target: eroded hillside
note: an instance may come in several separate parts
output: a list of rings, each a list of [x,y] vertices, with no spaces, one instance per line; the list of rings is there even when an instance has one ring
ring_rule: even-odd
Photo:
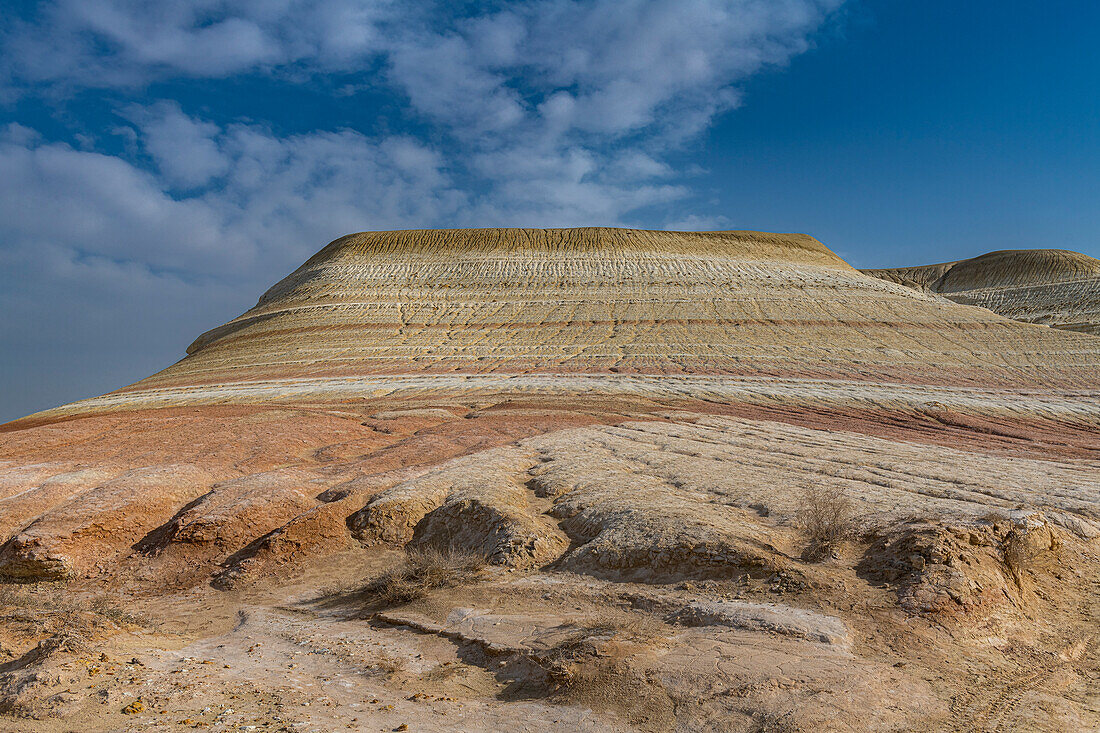
[[[265,294],[253,310],[197,339],[182,362],[129,388],[0,426],[0,724],[20,730],[729,730],[1085,730],[1100,726],[1100,342],[1091,336],[1028,325],[859,273],[811,237],[740,232],[694,234],[589,229],[371,233],[338,239]]]

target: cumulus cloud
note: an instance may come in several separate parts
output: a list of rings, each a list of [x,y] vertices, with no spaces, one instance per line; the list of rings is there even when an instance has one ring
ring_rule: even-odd
[[[299,63],[320,68],[334,68],[357,63],[374,52],[379,43],[379,30],[393,10],[389,0],[161,0],[56,0],[40,4],[32,18],[17,18],[9,14],[4,36],[5,51],[2,69],[12,85],[24,87],[47,83],[69,89],[76,87],[126,87],[178,76],[218,78],[260,70],[271,70]]]
[[[780,64],[807,48],[809,36],[843,0],[541,0],[487,5],[471,14],[465,4],[371,0],[58,0],[42,4],[34,16],[8,21],[0,70],[9,94],[59,93],[78,88],[132,89],[158,80],[265,73],[289,84],[304,84],[333,73],[355,76],[358,81],[338,87],[394,94],[432,126],[434,146],[448,169],[462,173],[470,208],[455,215],[454,224],[480,217],[485,224],[514,222],[519,215],[536,218],[531,223],[621,223],[642,208],[683,198],[688,192],[660,157],[740,101],[738,84],[767,64]],[[143,131],[144,145],[168,187],[197,188],[225,175],[231,160],[212,140],[212,130],[173,107],[130,112]],[[282,140],[292,156],[300,154],[303,138]],[[377,172],[368,164],[360,177]]]
[[[394,228],[415,220],[436,222],[455,215],[464,199],[443,171],[440,156],[411,137],[390,137],[375,142],[349,129],[278,138],[259,125],[235,124],[224,128],[184,115],[175,104],[163,103],[134,114],[137,125],[135,136],[157,169],[151,172],[121,158],[73,148],[63,143],[49,143],[19,125],[0,138],[0,214],[8,248],[33,248],[43,244],[195,275],[246,272],[271,256],[301,256],[318,247],[318,237],[333,237],[356,228]]]
[[[259,125],[238,124],[224,127],[183,115],[175,105],[161,104],[134,114],[134,137],[153,171],[119,158],[48,141],[25,126],[12,125],[0,137],[0,301],[0,342],[6,345],[0,366],[12,376],[0,419],[110,389],[135,380],[173,361],[194,336],[252,305],[260,292],[330,239],[352,230],[393,228],[454,217],[465,198],[441,169],[441,157],[414,139],[396,136],[376,141],[347,130],[279,138]],[[167,145],[166,129],[188,132]]]
[[[162,102],[151,109],[130,108],[134,121],[141,125],[144,133],[144,147],[156,162],[159,171],[169,185],[177,187],[194,188],[207,185],[215,178],[223,175],[229,170],[230,158],[219,147],[215,139],[219,131],[215,125],[194,119],[184,114],[177,104],[170,102]]]
[[[656,158],[706,127],[719,114],[740,102],[739,83],[768,64],[781,64],[808,47],[808,37],[840,0],[745,0],[721,3],[711,0],[544,0],[517,4],[483,16],[457,20],[434,30],[398,35],[387,50],[385,79],[406,95],[412,108],[452,136],[463,147],[464,163],[490,181],[498,195],[488,203],[501,212],[512,206],[539,221],[564,214],[569,221],[615,223],[641,208],[682,198],[688,191],[681,185],[651,185],[652,178],[674,179],[674,172]],[[530,207],[539,200],[545,205],[544,217]],[[616,154],[614,150],[629,144],[630,154]]]

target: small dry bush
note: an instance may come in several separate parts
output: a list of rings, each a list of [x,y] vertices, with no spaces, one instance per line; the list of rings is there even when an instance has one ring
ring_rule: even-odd
[[[675,721],[673,701],[663,686],[644,672],[634,655],[641,647],[660,642],[667,636],[667,627],[649,616],[610,612],[600,613],[571,624],[573,630],[551,648],[531,657],[545,672],[554,694],[563,702],[592,708],[613,710],[640,731],[662,731],[672,729]]]
[[[855,533],[856,528],[854,503],[842,485],[830,482],[806,484],[800,494],[801,505],[798,514],[798,526],[807,545],[802,558],[811,561],[820,561],[836,552],[840,545]]]
[[[1003,562],[1019,586],[1023,581],[1023,572],[1037,570],[1040,564],[1040,559],[1049,547],[1037,546],[1034,541],[1029,538],[1026,530],[1014,529],[1007,534],[1002,542]]]
[[[144,617],[130,613],[103,595],[90,596],[75,593],[62,582],[32,584],[0,584],[0,622],[17,624],[29,634],[51,634],[65,638],[71,645],[101,633],[129,626],[151,627],[151,622]]]
[[[371,661],[368,670],[370,674],[381,676],[388,679],[405,670],[407,663],[406,659],[389,654],[385,652],[378,652]]]
[[[386,606],[400,605],[424,598],[434,590],[462,586],[479,580],[488,563],[484,555],[452,547],[445,550],[430,547],[407,549],[405,562],[401,566],[385,573],[368,584],[365,591],[378,602]]]
[[[636,644],[648,644],[658,641],[668,635],[664,625],[648,616],[620,613],[602,612],[571,623],[571,632],[555,645],[541,654],[538,661],[553,682],[561,686],[574,685],[586,676],[579,674],[597,655],[609,661],[615,656],[608,654],[606,647],[616,642],[630,642]]]
[[[617,613],[605,610],[584,618],[573,625],[588,636],[605,636],[639,643],[652,642],[667,635],[667,629],[662,623],[647,615],[624,613]]]
[[[106,596],[97,596],[90,601],[89,607],[92,612],[120,626],[136,626],[149,627],[153,625],[149,619],[142,615],[132,613],[117,605]]]

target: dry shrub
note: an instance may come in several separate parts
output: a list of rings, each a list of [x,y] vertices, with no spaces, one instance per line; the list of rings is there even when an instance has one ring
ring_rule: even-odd
[[[1002,543],[1003,562],[1012,575],[1018,586],[1022,583],[1022,572],[1036,570],[1040,564],[1040,558],[1050,550],[1055,549],[1058,545],[1057,541],[1048,534],[1043,537],[1037,538],[1022,527],[1016,527],[1007,533]]]
[[[371,661],[369,668],[369,672],[373,675],[378,675],[388,679],[405,670],[407,665],[407,660],[387,653],[383,651],[376,654]]]
[[[90,611],[120,626],[134,626],[151,627],[151,622],[145,616],[132,613],[117,605],[107,597],[101,595],[92,599],[89,605]]]
[[[674,704],[666,689],[655,679],[645,673],[633,655],[639,648],[662,640],[667,634],[666,626],[650,617],[608,611],[571,623],[572,631],[552,647],[529,657],[544,670],[555,694],[561,702],[588,707],[598,710],[613,710],[639,731],[658,731],[671,730],[675,724]]]
[[[798,514],[798,525],[807,545],[802,558],[811,561],[819,561],[835,553],[841,543],[853,535],[856,528],[854,504],[843,485],[833,482],[820,482],[806,485],[800,494],[801,505]]]
[[[664,637],[667,632],[665,625],[648,615],[612,612],[604,610],[575,622],[574,626],[589,636],[603,636],[640,643],[650,642]]]
[[[463,666],[452,662],[445,662],[432,668],[421,675],[421,679],[426,682],[435,683],[444,683],[449,681],[455,677],[463,675]]]
[[[73,594],[66,592],[64,583],[52,582],[44,582],[35,584],[11,583],[0,584],[0,608],[6,613],[25,611],[60,611],[75,610],[78,605]]]
[[[150,622],[143,617],[130,613],[103,595],[91,597],[76,594],[62,582],[32,584],[0,584],[0,618],[11,620],[17,619],[39,633],[53,633],[75,637],[88,637],[103,629],[106,621],[113,627],[137,626],[150,626]]]
[[[571,623],[571,632],[554,646],[539,655],[538,661],[553,682],[561,686],[574,685],[585,676],[578,673],[599,655],[606,661],[614,661],[614,656],[607,653],[606,647],[615,642],[627,641],[637,644],[648,644],[663,638],[667,633],[664,625],[648,616],[619,613],[604,611]]]
[[[444,551],[433,547],[421,548],[407,549],[405,562],[399,567],[385,573],[371,582],[365,590],[379,602],[387,606],[403,604],[424,598],[434,590],[461,586],[478,581],[488,564],[487,558],[480,554],[452,547]]]

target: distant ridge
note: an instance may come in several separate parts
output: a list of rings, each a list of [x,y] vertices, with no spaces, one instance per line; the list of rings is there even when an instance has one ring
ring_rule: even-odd
[[[1053,249],[1029,249],[996,251],[962,261],[913,267],[862,270],[867,274],[924,292],[938,294],[958,303],[980,306],[1015,320],[1100,335],[1100,260],[1074,251]]]

